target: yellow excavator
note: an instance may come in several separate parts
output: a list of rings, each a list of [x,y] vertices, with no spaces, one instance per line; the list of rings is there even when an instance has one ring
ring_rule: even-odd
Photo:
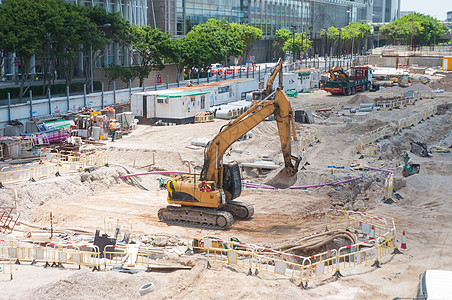
[[[334,67],[329,71],[329,76],[331,81],[349,81],[349,75],[340,67],[336,67],[338,66]]]
[[[273,114],[277,123],[285,166],[281,172],[275,177],[275,181],[280,183],[279,187],[287,187],[296,177],[300,161],[299,157],[291,155],[291,135],[296,140],[293,114],[288,97],[283,90],[278,87],[276,91],[272,92],[271,83],[274,77],[267,82],[266,96],[261,100],[255,103],[245,112],[236,119],[223,126],[220,131],[207,146],[204,155],[204,164],[200,175],[195,174],[181,175],[171,178],[166,185],[168,192],[168,206],[159,210],[158,217],[163,222],[223,229],[231,226],[234,222],[234,217],[240,219],[250,219],[254,213],[253,205],[233,200],[241,195],[241,179],[240,168],[237,162],[223,163],[223,157],[228,148],[246,133]]]

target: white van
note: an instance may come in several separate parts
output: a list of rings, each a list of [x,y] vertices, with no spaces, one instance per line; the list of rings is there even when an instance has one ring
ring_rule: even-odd
[[[448,300],[452,299],[452,271],[438,270],[428,270],[420,275],[420,280],[418,286],[416,295],[416,299],[441,300]]]

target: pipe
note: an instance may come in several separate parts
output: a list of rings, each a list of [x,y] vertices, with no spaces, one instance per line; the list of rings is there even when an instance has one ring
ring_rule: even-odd
[[[138,176],[154,174],[189,174],[188,172],[174,171],[176,172],[166,171],[155,171],[151,172],[141,173],[132,174],[122,175],[118,177],[120,178],[133,177]]]
[[[131,178],[133,182],[134,182],[143,189],[147,191],[150,191],[150,189],[142,185],[141,182],[139,182],[137,178],[133,177]],[[122,165],[118,164],[108,164],[111,166],[115,166],[123,168],[127,172],[130,174],[131,172],[129,169]]]

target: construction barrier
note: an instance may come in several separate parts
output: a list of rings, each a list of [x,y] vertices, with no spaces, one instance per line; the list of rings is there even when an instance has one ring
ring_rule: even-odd
[[[75,152],[59,152],[55,149],[43,148],[40,154],[40,163],[30,164],[16,165],[2,168],[0,171],[0,188],[6,182],[26,181],[27,180],[33,181],[39,178],[61,175],[65,173],[73,173],[96,167],[104,166],[108,164],[108,156],[106,152],[94,153],[86,155]]]
[[[402,129],[413,126],[433,116],[437,111],[437,104],[435,103],[434,105],[424,110],[409,117],[401,119],[397,122],[393,122],[363,135],[359,138],[359,142],[357,148],[359,153],[363,155],[369,155],[373,156],[378,153],[378,149],[372,148],[373,147],[369,145],[372,145],[379,140],[389,136],[391,136],[401,131]]]
[[[125,237],[131,233],[133,228],[131,223],[130,221],[122,220],[118,218],[112,217],[105,217],[104,220],[104,232],[108,234],[109,236],[113,236],[115,238],[121,235],[123,233]]]
[[[48,134],[42,133],[31,134],[32,146],[48,145],[50,144],[49,139],[47,135]]]
[[[195,116],[195,123],[199,123],[212,122],[214,121],[214,114],[211,112],[197,112]]]
[[[8,281],[13,280],[13,271],[12,264],[11,260],[7,261],[4,261],[0,262],[0,281]]]
[[[393,173],[390,173],[385,180],[385,193],[384,200],[392,200],[393,196]]]
[[[21,140],[21,145],[20,147],[21,151],[27,151],[32,149],[33,145],[33,140],[28,136],[24,136]]]
[[[387,93],[389,92],[383,93],[382,93],[379,99],[380,100],[403,100],[407,99],[414,100],[431,99],[435,98],[435,93],[430,91],[414,91],[414,94],[411,96],[407,96],[405,92]]]
[[[29,136],[8,136],[6,137],[0,137],[0,149],[1,147],[2,149],[1,144],[6,144],[14,142],[20,142],[20,150],[23,151],[27,151],[32,149],[33,145],[33,141],[31,137]]]
[[[342,278],[341,270],[372,262],[374,266],[379,266],[379,259],[389,254],[394,250],[396,235],[394,221],[390,224],[383,218],[360,212],[331,209],[324,214],[326,229],[341,228],[370,238],[360,242],[307,257],[300,256],[264,248],[249,244],[229,241],[208,235],[200,238],[191,238],[191,246],[194,252],[205,254],[209,267],[211,262],[247,267],[249,275],[263,271],[285,276],[296,280],[303,284],[315,277],[331,273]],[[371,232],[376,236],[371,239]]]
[[[62,268],[62,264],[71,264],[79,266],[86,266],[100,269],[101,262],[99,250],[97,246],[92,246],[84,245],[80,246],[69,243],[47,243],[45,247],[40,246],[36,244],[19,247],[21,246],[14,245],[0,247],[0,259],[2,260],[6,259],[16,261],[16,262],[27,261],[34,263],[40,262],[45,263],[45,267],[49,266],[53,267],[57,266]]]

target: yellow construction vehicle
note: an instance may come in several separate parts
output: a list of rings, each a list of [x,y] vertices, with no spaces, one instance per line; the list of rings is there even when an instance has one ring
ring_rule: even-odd
[[[331,81],[348,81],[349,79],[349,75],[346,73],[344,71],[341,67],[336,67],[338,66],[334,67],[329,71],[329,76]]]
[[[292,110],[288,98],[284,91],[279,88],[271,93],[272,87],[267,86],[266,97],[255,103],[245,112],[236,119],[223,126],[207,147],[204,154],[204,164],[200,175],[194,174],[176,176],[169,180],[166,185],[168,192],[168,206],[159,210],[158,215],[159,219],[164,222],[186,225],[196,225],[207,226],[211,228],[226,228],[234,224],[234,217],[241,219],[250,219],[254,213],[254,209],[252,205],[243,202],[233,201],[241,195],[241,175],[238,163],[223,163],[223,157],[228,148],[241,137],[269,116],[273,114],[277,123],[285,166],[275,181],[280,182],[279,187],[288,187],[296,176],[301,158],[291,155],[291,135],[296,140],[295,129]]]

